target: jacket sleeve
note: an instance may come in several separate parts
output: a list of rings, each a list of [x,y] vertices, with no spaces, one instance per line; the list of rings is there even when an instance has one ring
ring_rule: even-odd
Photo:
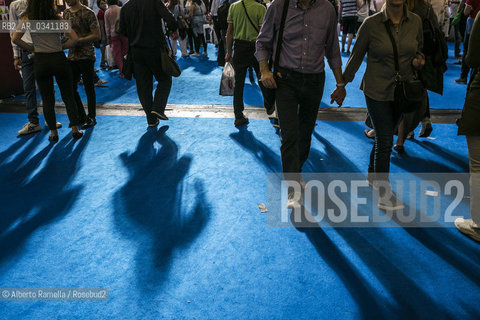
[[[175,19],[173,14],[168,9],[161,0],[157,0],[158,11],[161,17],[164,21],[168,29],[169,30],[173,32],[174,31],[178,29],[178,27]]]
[[[470,34],[468,52],[467,51],[466,61],[467,65],[473,68],[480,68],[480,18],[479,20],[480,14],[477,14],[475,21]]]

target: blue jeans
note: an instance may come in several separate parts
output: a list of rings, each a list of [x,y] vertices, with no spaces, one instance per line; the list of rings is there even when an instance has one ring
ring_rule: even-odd
[[[282,167],[284,173],[300,173],[303,165],[306,161],[308,157],[310,149],[311,139],[323,93],[325,80],[325,73],[313,74],[303,74],[281,69],[279,67],[282,78],[277,80],[276,100],[279,123],[281,130],[281,147]]]
[[[39,124],[39,121],[37,109],[37,102],[35,81],[34,66],[34,57],[29,58],[30,52],[27,50],[22,50],[22,60],[21,64],[22,78],[24,90],[26,94],[26,106],[28,117],[29,122],[35,124]]]
[[[368,112],[370,116],[375,133],[375,141],[370,154],[370,160],[368,170],[369,173],[375,173],[376,178],[383,180],[388,180],[388,175],[390,168],[390,157],[393,145],[393,136],[397,127],[402,114],[396,110],[395,105],[393,101],[377,101],[365,96]]]

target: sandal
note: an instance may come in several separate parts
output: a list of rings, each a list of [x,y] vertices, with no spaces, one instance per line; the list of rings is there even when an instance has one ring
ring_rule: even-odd
[[[55,143],[59,141],[59,136],[57,135],[49,135],[48,140],[51,142]]]
[[[75,139],[79,139],[83,136],[83,132],[82,131],[78,131],[76,132],[72,132],[72,137]]]

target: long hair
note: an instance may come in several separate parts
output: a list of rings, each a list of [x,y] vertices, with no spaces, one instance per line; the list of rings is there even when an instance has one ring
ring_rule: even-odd
[[[26,16],[27,16],[29,20],[58,20],[59,18],[56,13],[56,8],[54,0],[28,0],[28,4],[26,12]]]
[[[171,11],[173,12],[174,9],[177,4],[179,4],[179,1],[177,0],[171,0],[168,2],[168,6],[167,8]]]

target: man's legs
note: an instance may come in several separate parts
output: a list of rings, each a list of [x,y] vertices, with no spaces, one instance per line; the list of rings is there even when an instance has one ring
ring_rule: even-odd
[[[245,116],[243,114],[244,108],[244,103],[243,98],[245,79],[248,66],[236,65],[234,63],[235,77],[235,83],[234,92],[233,105],[234,109],[235,119],[241,119]]]
[[[35,85],[34,62],[34,57],[29,58],[29,51],[23,49],[22,54],[22,62],[21,66],[22,74],[23,85],[26,95],[26,107],[28,115],[28,119],[30,123],[35,124],[39,124],[39,121],[37,107],[36,87]]]
[[[72,84],[74,96],[78,111],[80,124],[81,123],[85,123],[87,120],[87,116],[82,102],[80,96],[78,92],[78,82],[80,81],[81,75],[81,70],[79,61],[70,61],[70,65],[71,67],[73,80]]]
[[[94,60],[82,60],[78,61],[82,77],[87,98],[88,106],[88,117],[91,119],[95,119],[96,115],[96,98],[94,78],[95,73],[94,70]]]
[[[298,139],[299,149],[299,165],[301,169],[308,158],[311,144],[311,138],[315,125],[319,108],[323,94],[325,79],[325,73],[321,73],[313,78],[304,79],[304,83],[301,88],[299,114],[298,113],[299,123],[299,135]]]
[[[216,17],[213,17],[214,29],[218,42],[218,48],[217,65],[220,66],[224,66],[225,64],[225,48],[221,31],[218,21],[218,17],[214,16]]]

